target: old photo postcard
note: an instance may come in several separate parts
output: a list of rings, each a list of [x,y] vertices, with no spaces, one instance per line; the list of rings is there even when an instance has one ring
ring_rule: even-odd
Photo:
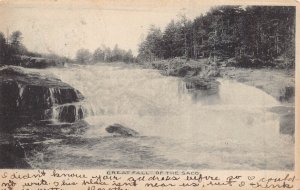
[[[59,190],[80,189],[84,190],[181,189],[299,189],[299,132],[297,128],[299,112],[298,92],[299,69],[296,63],[299,55],[299,34],[298,23],[299,1],[272,0],[255,1],[149,0],[85,0],[70,1],[66,0],[0,0],[0,190]]]

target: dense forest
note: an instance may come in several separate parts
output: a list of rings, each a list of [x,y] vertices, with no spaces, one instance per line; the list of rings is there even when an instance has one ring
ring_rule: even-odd
[[[120,61],[121,62],[130,63],[135,62],[135,59],[133,55],[131,50],[126,51],[118,47],[117,43],[114,48],[112,50],[104,45],[103,46],[98,48],[92,53],[87,49],[79,49],[76,54],[76,62],[85,64],[101,62],[116,62]]]
[[[274,66],[284,68],[293,68],[295,65],[295,7],[281,6],[250,6],[246,7],[240,6],[220,6],[213,8],[204,15],[201,15],[192,21],[187,19],[185,15],[180,15],[177,21],[172,20],[163,31],[159,28],[152,25],[145,39],[139,46],[139,50],[138,59],[144,61],[150,61],[180,57],[188,59],[195,59],[206,58],[211,62],[231,64],[235,66],[249,67]]]
[[[295,64],[295,7],[283,6],[219,6],[213,8],[204,15],[201,15],[193,20],[189,20],[185,15],[180,15],[176,21],[172,20],[163,31],[152,24],[146,37],[139,46],[139,53],[136,59],[130,50],[127,51],[120,48],[116,44],[113,49],[103,45],[91,53],[88,49],[79,49],[76,54],[75,60],[54,54],[42,54],[28,51],[22,43],[22,32],[16,31],[6,36],[0,32],[0,64],[4,64],[19,65],[22,61],[22,57],[40,57],[48,59],[58,60],[62,62],[75,62],[83,64],[87,64],[99,62],[115,62],[119,61],[128,63],[137,61],[144,62],[173,58],[178,57],[186,59],[206,59],[211,63],[223,63],[227,65],[246,67],[252,67],[275,66],[281,68],[294,68]]]

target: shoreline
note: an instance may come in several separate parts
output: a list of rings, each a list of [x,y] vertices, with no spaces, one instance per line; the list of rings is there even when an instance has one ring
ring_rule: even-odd
[[[243,84],[257,88],[263,91],[277,100],[281,105],[269,109],[269,111],[278,115],[279,117],[279,132],[282,134],[290,135],[294,137],[295,131],[295,70],[289,69],[257,68],[220,67],[208,65],[204,62],[208,60],[193,61],[188,61],[177,59],[174,65],[174,60],[165,60],[153,62],[141,67],[156,69],[160,70],[161,74],[167,76],[173,76],[181,78],[185,81],[188,81],[195,84],[187,84],[187,87],[192,86],[195,90],[205,90],[210,93],[217,93],[218,89],[214,87],[210,91],[210,88],[194,88],[200,82],[200,84],[207,83],[203,86],[210,86],[218,78],[222,78],[230,80],[234,80]]]
[[[235,80],[238,82],[251,86],[255,87],[265,92],[274,98],[278,101],[287,106],[294,106],[295,100],[295,72],[291,70],[276,69],[260,68],[262,69],[247,68],[225,67],[221,69],[221,77],[226,79]]]
[[[195,61],[195,60],[186,61],[181,59],[174,59],[170,60],[166,60],[156,61],[141,64],[141,68],[147,68],[156,69],[160,71],[162,75],[169,76],[173,76],[185,79],[187,78],[196,80],[200,78],[211,80],[218,78],[222,78],[232,80],[251,86],[255,87],[265,92],[274,98],[281,103],[287,106],[294,106],[295,102],[295,70],[291,69],[263,68],[251,68],[231,67],[217,66],[214,64],[208,65],[205,59]]]
[[[224,68],[221,72],[223,78],[234,80],[241,83],[257,88],[263,91],[271,96],[281,103],[281,106],[274,107],[268,110],[271,112],[278,114],[280,118],[279,127],[280,133],[294,136],[295,132],[295,73],[293,70],[273,69],[264,68],[260,69],[238,68]]]

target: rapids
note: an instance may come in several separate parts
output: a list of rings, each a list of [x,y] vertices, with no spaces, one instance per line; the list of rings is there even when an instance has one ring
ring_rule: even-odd
[[[63,68],[51,68],[37,71],[45,75],[53,75],[80,91],[85,98],[81,105],[84,109],[85,120],[92,126],[82,135],[68,139],[57,139],[47,143],[48,147],[28,158],[30,163],[33,167],[52,168],[126,168],[163,169],[268,169],[274,170],[285,169],[294,169],[294,142],[292,136],[281,134],[279,128],[279,115],[268,111],[270,108],[281,105],[275,99],[259,89],[230,80],[218,79],[220,83],[219,93],[214,95],[206,95],[202,93],[189,92],[180,78],[163,76],[157,70],[143,69],[119,64],[115,66],[101,64],[97,65],[80,65]],[[119,123],[136,131],[141,135],[135,137],[115,137],[105,131],[105,127],[115,123]],[[56,112],[53,119],[58,116]]]

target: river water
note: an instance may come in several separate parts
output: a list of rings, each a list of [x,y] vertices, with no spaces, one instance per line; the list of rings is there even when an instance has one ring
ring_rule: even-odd
[[[212,95],[201,95],[187,91],[181,79],[174,77],[167,77],[160,74],[157,70],[143,69],[120,64],[112,66],[100,65],[76,66],[64,68],[52,68],[41,71],[46,75],[53,75],[77,89],[84,95],[85,99],[82,103],[85,110],[85,121],[91,125],[82,135],[71,135],[66,139],[57,137],[43,141],[43,148],[34,152],[28,158],[28,162],[35,168],[57,168],[64,169],[87,168],[123,168],[166,169],[276,169],[294,169],[294,142],[292,136],[281,134],[279,128],[279,115],[268,111],[270,108],[281,105],[275,99],[259,89],[229,80],[219,79],[220,84],[218,94]],[[138,132],[138,137],[127,137],[115,136],[106,132],[105,127],[115,123],[119,123]]]

